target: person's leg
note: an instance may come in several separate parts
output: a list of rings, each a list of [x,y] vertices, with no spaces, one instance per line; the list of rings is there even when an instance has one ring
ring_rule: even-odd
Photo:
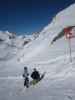
[[[27,88],[29,87],[29,78],[27,76],[26,81],[25,83]]]
[[[24,86],[26,86],[26,79],[24,79]]]

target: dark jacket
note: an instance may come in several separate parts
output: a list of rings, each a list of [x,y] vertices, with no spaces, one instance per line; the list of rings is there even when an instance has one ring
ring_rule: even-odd
[[[33,73],[32,71],[31,77],[35,80],[39,80],[40,79],[40,75],[38,71],[34,71]]]

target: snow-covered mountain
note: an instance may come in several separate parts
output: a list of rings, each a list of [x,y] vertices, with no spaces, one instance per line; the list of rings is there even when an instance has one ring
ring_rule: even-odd
[[[24,48],[24,46],[25,46],[30,42],[35,39],[34,38],[34,37],[30,35],[17,36],[15,33],[11,33],[7,31],[0,31],[0,60],[4,60],[11,59],[16,56],[18,51]]]
[[[0,33],[0,58],[4,57],[2,58],[4,59],[0,59],[0,100],[36,100],[42,100],[40,99],[47,100],[75,100],[75,38],[72,38],[71,41],[71,48],[72,58],[72,62],[70,62],[69,43],[63,34],[63,37],[59,39],[53,44],[51,44],[52,40],[60,33],[61,33],[64,28],[71,26],[75,26],[75,4],[72,4],[72,5],[60,12],[54,17],[51,23],[42,30],[39,34],[36,39],[31,39],[33,40],[26,45],[24,47],[23,45],[25,37],[21,36],[17,37],[16,36],[12,39],[9,39],[9,37],[6,33],[6,35],[1,32]],[[28,89],[24,89],[23,84],[23,78],[21,77],[23,73],[23,70],[24,66],[28,66],[29,71],[30,75],[32,71],[35,66],[40,72],[41,73],[46,72],[45,78],[35,86],[30,86],[30,88]],[[27,38],[29,40],[30,42],[30,38]],[[9,46],[12,44],[14,46]]]

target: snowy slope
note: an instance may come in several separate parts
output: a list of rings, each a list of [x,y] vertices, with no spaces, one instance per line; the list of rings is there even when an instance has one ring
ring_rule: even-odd
[[[52,45],[51,44],[52,39],[64,28],[68,26],[72,26],[75,25],[75,4],[72,5],[59,13],[53,18],[53,19],[51,23],[47,26],[40,32],[40,36],[35,40],[34,40],[27,45],[17,51],[15,56],[14,57],[10,57],[11,59],[4,61],[5,60],[0,60],[0,100],[40,100],[75,100],[75,38],[71,39],[72,55],[72,63],[70,63],[69,54],[69,46],[68,42],[64,37],[58,40]],[[27,65],[29,70],[29,74],[35,66],[40,72],[41,73],[46,72],[45,78],[35,86],[32,86],[28,89],[24,88],[23,85],[23,79],[21,76],[23,72],[23,69],[25,65]],[[18,38],[21,40],[16,40],[15,44],[23,42],[21,37]],[[0,53],[0,54],[4,54],[4,52],[6,53],[8,49],[4,51],[3,51],[2,47],[0,47],[0,51],[2,48],[2,50]],[[0,45],[2,45],[4,49],[4,43],[2,44],[2,42]],[[13,50],[12,47],[9,49]]]
[[[56,56],[53,56],[55,53],[54,54],[55,50],[56,49],[57,49],[61,51],[63,51],[68,45],[68,43],[67,43],[65,38],[62,39],[60,44],[55,45],[52,46],[52,48],[50,48],[50,43],[56,35],[62,31],[62,29],[68,26],[75,26],[75,12],[74,14],[75,10],[74,11],[75,7],[75,4],[72,5],[68,8],[67,8],[59,13],[53,18],[52,22],[41,31],[40,34],[39,38],[34,42],[34,41],[28,45],[29,49],[28,47],[26,51],[26,47],[22,52],[24,55],[25,53],[25,59],[23,57],[23,61],[24,60],[28,59],[29,61],[29,57],[35,56],[36,55],[40,55],[39,53],[42,53],[41,55],[42,55],[43,56],[43,52],[47,51],[45,50],[51,51],[53,52],[48,52],[50,53],[49,54],[51,53],[52,56],[51,55],[51,58]],[[64,45],[61,45],[62,42]],[[46,58],[45,55],[44,56],[44,58]],[[49,53],[45,54],[47,55]],[[60,52],[59,54],[61,55]],[[56,46],[58,45],[58,47]],[[54,50],[54,52],[52,51]],[[28,55],[27,53],[28,51]],[[53,55],[52,54],[53,53]]]

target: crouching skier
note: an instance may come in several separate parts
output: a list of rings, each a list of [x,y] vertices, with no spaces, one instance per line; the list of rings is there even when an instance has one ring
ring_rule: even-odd
[[[24,67],[24,75],[23,73],[24,81],[24,86],[27,88],[29,88],[29,75],[27,67]]]
[[[39,70],[38,72],[36,68],[34,68],[32,73],[31,76],[32,80],[33,78],[32,84],[34,84],[35,85],[39,80],[40,82],[41,77],[40,79],[40,75]]]

